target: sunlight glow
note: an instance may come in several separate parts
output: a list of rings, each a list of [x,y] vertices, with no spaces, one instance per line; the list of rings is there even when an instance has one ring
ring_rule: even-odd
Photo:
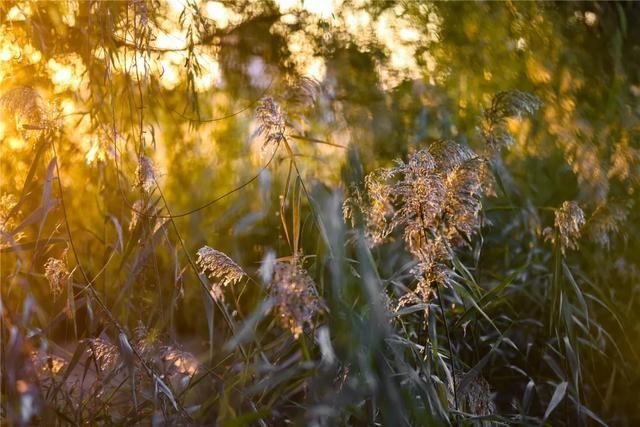
[[[594,26],[597,22],[597,16],[594,12],[588,11],[587,10],[584,14],[585,23],[589,26]]]
[[[302,0],[276,0],[276,3],[281,13],[286,13],[296,9],[299,9],[302,5]]]
[[[153,45],[161,49],[184,49],[187,44],[186,35],[185,31],[176,31],[178,30],[170,32],[158,34]]]
[[[65,13],[62,14],[61,18],[63,23],[73,28],[76,24],[76,16],[79,11],[80,4],[78,0],[67,0],[65,3]]]
[[[334,13],[343,2],[342,0],[303,0],[303,6],[305,10],[313,14],[318,15],[322,19],[327,19],[331,18]]]
[[[242,21],[242,15],[236,13],[231,9],[226,7],[222,2],[210,1],[204,5],[204,15],[208,18],[215,22],[216,26],[221,29],[227,28],[230,24],[236,25]]]
[[[195,86],[197,91],[205,91],[211,88],[211,87],[219,85],[222,77],[219,63],[210,55],[206,54],[200,54],[198,57],[198,61],[201,67],[201,74],[195,77]]]
[[[68,420],[124,425],[223,425],[237,423],[336,425],[382,425],[397,420],[414,426],[504,422],[568,425],[597,421],[633,425],[640,374],[636,358],[640,319],[630,305],[640,289],[640,259],[633,236],[639,233],[640,179],[640,61],[633,23],[638,11],[629,5],[588,4],[551,6],[537,2],[452,2],[368,0],[0,0],[0,357],[1,425],[63,424]]]
[[[104,161],[106,158],[106,154],[101,145],[99,137],[94,135],[91,140],[92,141],[91,146],[89,150],[86,154],[85,157],[87,164],[91,164],[97,161]]]
[[[15,22],[26,21],[27,17],[31,15],[31,7],[27,3],[27,5],[18,6],[18,5],[14,6],[7,12],[6,19],[9,22]]]
[[[77,91],[82,83],[82,79],[86,69],[79,55],[74,54],[72,55],[67,55],[63,58],[57,59],[51,58],[47,63],[47,70],[51,79],[51,81],[55,87],[54,92],[59,93],[68,90]]]
[[[321,57],[313,57],[306,66],[305,70],[304,75],[311,77],[318,81],[323,81],[325,77],[326,73],[326,69],[325,60]]]
[[[2,47],[0,51],[0,60],[6,62],[20,57],[20,51],[19,47],[15,44],[11,43],[7,43],[5,42]]]
[[[15,136],[12,136],[6,139],[8,146],[11,150],[19,150],[25,147],[26,146],[26,142],[24,138],[19,137]]]

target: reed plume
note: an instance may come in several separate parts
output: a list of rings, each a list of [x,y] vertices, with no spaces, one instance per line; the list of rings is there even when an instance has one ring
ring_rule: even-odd
[[[314,320],[323,308],[323,303],[316,291],[314,282],[305,270],[295,263],[276,263],[273,268],[273,277],[268,289],[270,295],[275,302],[273,309],[283,328],[288,329],[296,339],[302,334],[305,325],[314,327]]]
[[[197,253],[197,258],[196,262],[201,268],[203,273],[207,273],[209,277],[216,280],[210,291],[212,296],[219,301],[224,301],[223,288],[236,284],[246,276],[245,272],[238,264],[225,254],[208,246],[203,246]]]
[[[373,247],[388,240],[395,229],[400,230],[407,248],[418,262],[412,272],[417,281],[415,289],[400,299],[399,307],[410,303],[429,301],[433,294],[433,285],[446,281],[448,266],[454,249],[466,244],[481,227],[481,199],[490,183],[485,160],[477,156],[470,149],[451,141],[440,141],[410,155],[407,162],[398,159],[395,167],[375,170],[365,177],[364,194],[357,191],[343,204],[343,212],[352,219],[354,208],[362,213],[368,240]]]

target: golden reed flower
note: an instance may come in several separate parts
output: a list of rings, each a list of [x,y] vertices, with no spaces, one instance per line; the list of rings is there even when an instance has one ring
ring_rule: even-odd
[[[8,91],[0,97],[0,111],[10,115],[14,118],[16,130],[21,132],[25,140],[31,139],[32,135],[35,135],[34,131],[40,131],[53,128],[58,127],[60,123],[55,117],[54,108],[34,89],[28,86],[18,86]]]
[[[622,234],[622,238],[626,236],[625,230],[621,230],[621,226],[627,219],[629,212],[627,208],[618,204],[606,203],[598,206],[588,220],[588,233],[590,240],[605,248],[609,248],[613,237]]]
[[[148,193],[155,187],[157,175],[157,172],[153,164],[152,159],[146,156],[140,156],[138,160],[138,164],[136,170],[136,180],[134,186]]]
[[[268,289],[270,295],[274,300],[274,311],[282,326],[290,331],[297,339],[303,331],[305,325],[314,327],[314,319],[323,309],[324,305],[317,293],[314,282],[305,270],[295,263],[275,263],[273,271],[273,277]]]
[[[196,263],[198,264],[204,273],[208,273],[209,277],[216,280],[210,291],[212,296],[219,301],[224,301],[223,288],[238,283],[246,274],[243,269],[229,257],[225,254],[208,246],[205,246],[198,250]]]
[[[35,351],[35,350],[30,353],[30,359],[40,380],[42,380],[57,374],[61,372],[62,368],[66,365],[66,361],[60,357],[52,354],[48,354],[42,351]]]
[[[536,97],[530,94],[516,90],[511,91],[503,91],[498,93],[493,97],[491,105],[484,113],[482,122],[479,127],[479,133],[492,151],[496,152],[511,145],[515,142],[506,125],[508,118],[513,117],[519,118],[526,114],[532,114],[542,105],[540,100]]]
[[[263,148],[272,143],[276,145],[284,139],[285,125],[285,116],[278,103],[272,97],[265,97],[260,102],[256,110],[258,123],[259,123],[256,133],[264,138]]]
[[[192,354],[188,352],[180,350],[172,346],[163,347],[161,358],[164,365],[164,371],[170,376],[176,375],[181,376],[192,376],[196,374],[199,368],[199,363],[196,357]]]
[[[70,274],[68,270],[66,262],[64,260],[50,257],[45,264],[45,276],[49,283],[51,292],[54,296],[57,296],[68,286],[70,278]]]
[[[100,372],[110,372],[118,366],[119,359],[119,352],[117,346],[102,338],[92,338],[88,339],[89,351],[99,368]]]
[[[554,223],[560,237],[561,249],[564,255],[566,249],[579,249],[578,241],[580,237],[582,228],[585,224],[585,216],[583,211],[575,201],[565,201],[560,208],[555,213]]]
[[[366,236],[372,247],[388,241],[394,229],[400,230],[408,250],[419,263],[412,271],[417,281],[414,291],[400,299],[400,306],[430,299],[433,285],[446,279],[447,265],[451,260],[452,250],[467,243],[481,226],[481,200],[487,188],[492,188],[492,176],[485,161],[469,149],[454,142],[445,140],[431,144],[429,148],[412,153],[407,162],[397,161],[395,167],[375,170],[365,177],[364,192],[354,191],[342,207],[345,217],[353,219],[354,210],[360,211],[365,224]]]

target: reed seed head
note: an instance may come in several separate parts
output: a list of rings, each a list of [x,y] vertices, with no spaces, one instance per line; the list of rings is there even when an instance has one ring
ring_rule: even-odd
[[[45,264],[45,276],[49,283],[52,294],[56,297],[68,286],[70,279],[70,274],[68,270],[66,262],[64,260],[50,257]]]
[[[244,278],[246,274],[242,268],[229,257],[225,254],[208,246],[203,246],[197,253],[197,258],[196,262],[201,268],[203,273],[207,273],[209,277],[216,280],[210,291],[215,300],[224,301],[223,288],[237,283]]]
[[[306,271],[297,264],[283,263],[275,263],[273,279],[269,287],[269,294],[275,300],[274,311],[282,326],[287,329],[297,338],[303,331],[305,325],[314,327],[314,318],[323,310],[323,303],[316,291],[315,284]]]
[[[271,144],[278,145],[285,137],[285,116],[281,109],[280,105],[271,97],[265,97],[260,102],[256,110],[257,115],[257,119],[259,123],[256,133],[264,138],[263,148]]]

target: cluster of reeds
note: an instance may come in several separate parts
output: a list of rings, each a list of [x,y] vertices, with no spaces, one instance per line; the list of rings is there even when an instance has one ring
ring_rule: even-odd
[[[498,92],[477,120],[474,151],[462,138],[420,142],[389,166],[362,166],[357,144],[347,148],[301,134],[298,120],[315,107],[322,90],[319,83],[304,77],[255,101],[253,112],[262,146],[274,150],[261,172],[273,172],[276,190],[263,197],[280,205],[259,217],[270,231],[266,238],[246,242],[236,228],[256,218],[250,215],[229,225],[230,233],[211,237],[179,221],[197,215],[218,220],[216,212],[207,208],[261,180],[261,174],[181,213],[173,210],[153,157],[154,135],[143,124],[146,96],[143,77],[137,79],[131,135],[105,122],[95,126],[105,155],[99,156],[102,235],[83,226],[83,212],[71,211],[64,137],[56,111],[33,87],[19,86],[2,95],[0,102],[19,134],[33,146],[33,156],[19,192],[0,195],[0,219],[2,346],[2,418],[15,425],[41,424],[266,425],[330,425],[605,424],[595,407],[603,387],[589,370],[609,363],[607,353],[617,353],[612,369],[623,371],[620,346],[608,331],[622,323],[612,309],[612,296],[600,289],[581,271],[579,254],[592,240],[600,251],[610,247],[630,214],[628,207],[564,200],[556,206],[534,206],[515,185],[503,160],[515,142],[507,121],[535,115],[541,103],[537,97],[521,91]],[[342,183],[330,188],[305,175],[304,143],[316,143],[347,150]],[[150,11],[144,1],[135,1],[132,8],[136,48],[148,48]],[[186,17],[191,31],[205,31],[205,21]],[[623,160],[634,156],[617,153],[616,174],[625,174]],[[616,263],[619,273],[640,276],[621,261]],[[246,209],[251,201],[239,203],[227,214]],[[187,60],[191,81],[198,68]],[[97,235],[98,245],[80,234]],[[288,166],[286,175],[275,164]]]

